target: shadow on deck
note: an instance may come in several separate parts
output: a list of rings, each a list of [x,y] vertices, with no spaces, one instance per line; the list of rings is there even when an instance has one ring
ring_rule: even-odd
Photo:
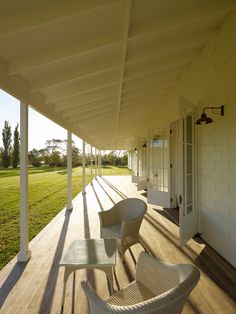
[[[32,257],[27,263],[18,264],[15,257],[0,273],[1,290],[0,299],[1,313],[61,313],[61,308],[62,289],[64,268],[59,266],[59,262],[64,251],[73,240],[79,238],[99,238],[99,224],[98,211],[107,210],[117,202],[128,197],[139,197],[146,201],[144,191],[138,192],[128,176],[112,177],[100,177],[86,187],[86,195],[79,194],[73,201],[74,207],[72,211],[63,210],[31,241],[30,246]],[[163,261],[174,263],[195,263],[201,271],[201,280],[190,296],[184,309],[183,313],[235,313],[236,287],[236,271],[210,247],[200,239],[192,239],[184,248],[179,248],[179,228],[165,213],[162,209],[150,205],[141,228],[141,239],[148,252]],[[104,273],[97,270],[80,270],[67,281],[66,297],[64,308],[64,313],[73,313],[86,314],[88,311],[86,299],[80,287],[80,280],[89,279],[99,295],[105,298],[109,295],[107,280]],[[138,243],[126,252],[124,264],[117,255],[117,264],[114,276],[115,289],[125,286],[134,279],[137,260],[139,254],[143,249]]]

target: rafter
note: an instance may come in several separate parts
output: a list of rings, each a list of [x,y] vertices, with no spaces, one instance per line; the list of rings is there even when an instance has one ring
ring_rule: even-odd
[[[73,71],[69,71],[67,72],[63,71],[62,73],[57,73],[52,76],[43,77],[43,79],[36,81],[32,82],[31,85],[31,92],[33,92],[39,90],[46,89],[67,84],[70,82],[73,82],[79,80],[85,79],[93,76],[100,75],[109,71],[117,69],[119,67],[119,63],[114,65],[114,61],[112,59],[112,61],[109,65],[104,67],[104,64],[98,63],[92,68],[94,69],[88,71],[87,66],[84,72],[84,73],[79,69],[73,69]]]
[[[150,57],[161,57],[172,54],[190,53],[194,51],[199,52],[210,38],[215,35],[215,30],[211,29],[205,31],[198,34],[195,34],[190,37],[188,36],[184,36],[180,39],[172,39],[162,44],[154,44],[150,46],[146,47],[147,46],[141,47],[137,46],[133,52],[132,50],[132,58],[127,60],[127,65],[129,65],[138,62],[144,61]]]
[[[163,79],[159,77],[156,79],[151,79],[144,81],[140,80],[136,82],[137,83],[130,86],[123,89],[123,94],[133,91],[142,89],[144,90],[148,90],[150,87],[155,86],[157,87],[160,86],[168,84],[173,84],[177,82],[180,76],[181,75],[176,75],[172,76],[168,77],[170,78],[165,78]]]
[[[87,124],[83,125],[80,125],[78,122],[78,128],[83,131],[89,132],[91,134],[94,130],[97,134],[98,129],[100,133],[101,130],[104,130],[104,132],[107,132],[107,128],[111,127],[111,130],[113,130],[112,126],[114,126],[114,122],[112,119],[112,121],[104,123],[104,121],[100,121],[96,123],[96,122],[89,126]]]
[[[97,110],[105,110],[107,108],[115,105],[115,102],[111,102],[103,104],[104,103],[100,104],[100,105],[95,102],[94,105],[90,106],[82,107],[82,108],[79,106],[67,111],[63,112],[63,114],[62,114],[64,118],[68,118],[77,114],[80,114],[92,112],[96,109]]]
[[[235,0],[227,0],[225,1],[217,0],[205,6],[196,6],[195,8],[191,7],[183,9],[182,5],[178,11],[174,9],[170,15],[166,14],[157,18],[146,23],[141,26],[135,28],[135,30],[130,35],[128,41],[132,40],[139,39],[146,36],[167,30],[170,30],[177,27],[186,25],[194,23],[202,23],[202,21],[213,17],[221,15],[230,10],[236,7]]]
[[[82,92],[75,92],[70,94],[66,96],[59,97],[56,95],[51,96],[46,98],[46,102],[52,102],[54,103],[68,99],[70,99],[76,96],[77,97],[82,96],[84,95],[86,100],[86,96],[92,92],[100,91],[104,93],[104,89],[106,90],[105,93],[111,91],[113,86],[114,91],[117,87],[119,82],[112,82],[103,85],[92,88],[90,88]],[[89,97],[88,98],[89,100]]]
[[[72,121],[82,120],[86,119],[90,120],[90,118],[97,117],[100,115],[104,114],[104,115],[109,112],[109,113],[112,112],[114,113],[115,109],[114,107],[108,106],[107,108],[103,108],[103,110],[98,110],[100,109],[93,110],[93,112],[82,113],[78,113],[68,118]]]
[[[74,116],[76,117],[71,117],[70,120],[71,121],[82,123],[84,122],[86,123],[94,121],[98,121],[100,119],[104,118],[104,121],[108,116],[110,117],[115,115],[115,111],[114,109],[106,112],[95,113],[94,115],[89,115],[85,117],[80,117],[80,115]]]
[[[122,102],[121,113],[124,112],[125,112],[126,109],[130,109],[134,110],[140,106],[144,106],[145,104],[145,108],[149,108],[150,105],[151,107],[152,102],[156,102],[156,103],[161,100],[161,96],[160,95],[156,95],[152,96],[152,95],[149,97],[147,97],[143,99],[138,99],[135,101],[131,103]]]
[[[33,7],[27,12],[27,9],[30,3],[26,2],[27,6],[22,14],[14,15],[10,14],[12,10],[12,4],[10,4],[9,9],[10,12],[9,15],[5,8],[4,17],[1,17],[0,38],[16,35],[21,33],[36,29],[46,25],[49,26],[52,24],[56,23],[81,16],[81,15],[88,14],[101,8],[113,4],[115,0],[92,0],[88,1],[83,1],[63,2],[57,1],[55,7],[55,1],[48,2],[46,6],[37,6],[37,3],[33,3]],[[22,9],[23,3],[19,3]]]
[[[119,31],[115,33],[111,34],[101,37],[97,37],[90,39],[86,42],[80,43],[74,43],[70,45],[66,45],[62,48],[56,47],[49,51],[43,52],[40,54],[32,54],[28,55],[26,54],[25,58],[21,58],[18,60],[13,61],[10,65],[8,73],[10,75],[14,75],[18,73],[30,70],[57,62],[64,61],[74,57],[83,56],[92,52],[95,52],[105,48],[108,49],[108,48],[121,43]]]
[[[139,71],[139,73],[133,74],[129,76],[127,75],[125,79],[125,82],[129,82],[133,80],[135,80],[142,79],[142,78],[154,75],[162,74],[175,73],[179,75],[181,74],[181,70],[182,72],[190,63],[190,61],[183,62],[178,64],[172,65],[167,64],[161,65],[156,69],[151,69],[151,65],[149,70],[143,72]]]
[[[171,58],[171,55],[170,57],[166,56],[166,58],[156,59],[151,60],[147,60],[137,65],[137,64],[131,66],[127,66],[127,77],[136,77],[140,75],[146,75],[155,69],[159,69],[160,70],[167,66],[171,71],[171,69],[191,62],[195,57],[199,55],[199,53],[197,52],[193,52],[193,53],[186,56],[176,56]]]
[[[124,17],[124,31],[123,46],[121,64],[120,83],[118,97],[117,111],[116,124],[116,135],[118,135],[119,123],[119,114],[121,102],[122,93],[123,83],[125,71],[126,54],[127,48],[127,43],[129,31],[130,21],[131,10],[132,4],[132,0],[127,0],[125,3],[125,9],[124,7],[125,12]]]
[[[149,90],[138,90],[134,92],[135,91],[128,92],[122,95],[122,101],[126,101],[132,99],[138,98],[139,99],[144,96],[156,95],[160,95],[160,92],[164,92],[162,91],[170,88],[174,85],[168,84],[164,85],[164,84],[159,86],[154,84]]]
[[[108,91],[110,92],[105,94],[101,94],[101,92],[94,95],[95,94],[90,93],[91,98],[87,97],[89,95],[84,95],[74,96],[69,99],[64,100],[62,101],[54,102],[55,106],[55,112],[69,110],[76,107],[88,105],[88,106],[92,103],[108,100],[106,99],[112,97],[115,99],[117,98],[117,92],[112,91]]]
[[[47,99],[50,101],[57,101],[57,99],[62,99],[66,98],[71,95],[76,95],[89,92],[90,91],[99,89],[104,87],[109,86],[112,84],[119,83],[118,78],[118,71],[116,70],[112,70],[102,74],[99,74],[82,79],[79,79],[67,84],[64,89],[59,86],[51,89],[47,91]]]

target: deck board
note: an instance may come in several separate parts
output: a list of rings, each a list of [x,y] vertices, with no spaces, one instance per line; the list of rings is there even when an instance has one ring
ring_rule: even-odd
[[[15,257],[0,273],[0,282],[1,288],[0,297],[1,313],[43,313],[61,313],[61,305],[64,268],[58,266],[63,252],[74,239],[83,238],[99,238],[99,224],[98,211],[109,209],[113,204],[127,197],[137,197],[146,200],[145,196],[137,191],[129,176],[109,177],[100,177],[87,187],[85,197],[80,193],[73,201],[74,207],[72,211],[63,210],[31,241],[30,246],[32,257],[27,264],[18,264]],[[201,279],[197,286],[191,294],[184,308],[183,313],[236,313],[236,270],[200,239],[193,239],[181,250],[178,245],[179,241],[179,228],[162,209],[149,204],[147,213],[141,227],[141,238],[148,251],[162,261],[173,263],[195,263],[201,271]],[[105,298],[109,295],[107,279],[103,272],[96,270],[78,270],[75,276],[71,275],[67,283],[66,295],[64,307],[64,313],[86,314],[88,311],[86,299],[80,286],[80,281],[89,278],[99,295]],[[125,253],[125,260],[123,264],[118,254],[115,278],[115,289],[125,286],[135,278],[135,266],[139,253],[144,249],[138,244]]]

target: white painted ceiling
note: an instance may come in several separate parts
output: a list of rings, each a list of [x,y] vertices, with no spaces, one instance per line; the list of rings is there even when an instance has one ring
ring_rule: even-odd
[[[58,0],[42,1],[16,0],[10,1],[0,0],[0,88],[29,104],[37,110],[94,146],[101,149],[129,149],[137,135],[145,135],[147,131],[143,124],[152,113],[156,106],[177,82],[191,62],[197,57],[204,46],[216,33],[218,28],[236,4],[235,0],[104,0],[62,1]]]

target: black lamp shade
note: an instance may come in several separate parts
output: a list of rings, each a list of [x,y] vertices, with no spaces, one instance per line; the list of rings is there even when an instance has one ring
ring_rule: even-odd
[[[201,118],[199,118],[196,122],[197,125],[205,124],[209,124],[213,122],[213,119],[209,117],[207,117],[207,116],[204,112],[201,114]]]

